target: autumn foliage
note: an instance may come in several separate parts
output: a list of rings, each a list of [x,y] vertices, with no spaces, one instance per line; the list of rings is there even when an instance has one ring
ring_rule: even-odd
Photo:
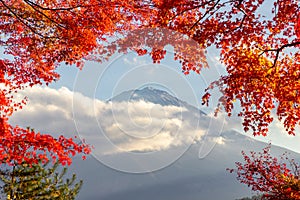
[[[270,155],[270,151],[271,145],[269,145],[260,152],[250,152],[250,155],[248,155],[243,151],[242,154],[244,158],[244,162],[236,162],[236,169],[228,169],[231,173],[235,172],[237,174],[237,178],[240,182],[249,186],[254,191],[263,192],[263,199],[275,200],[282,199],[296,200],[300,199],[300,165],[293,160],[289,158],[287,154],[282,155],[280,159],[277,158]]]
[[[0,82],[1,86],[0,99],[0,106],[1,110],[0,117],[0,137],[1,141],[0,148],[0,161],[8,163],[20,163],[23,161],[36,163],[38,159],[47,161],[50,155],[54,160],[58,159],[63,164],[71,164],[70,156],[80,153],[90,153],[90,148],[85,144],[79,144],[71,139],[63,137],[55,138],[48,134],[41,134],[30,130],[17,127],[12,127],[8,122],[9,117],[26,103],[26,99],[20,102],[14,98],[14,94],[26,87],[44,83],[48,84],[60,77],[55,71],[60,62],[65,62],[71,64],[76,64],[80,67],[82,63],[81,59],[89,53],[96,45],[96,32],[100,30],[83,28],[88,24],[94,26],[91,22],[91,17],[101,17],[96,15],[98,14],[81,9],[82,13],[85,13],[84,17],[78,12],[72,12],[75,3],[56,1],[42,2],[38,1],[14,1],[0,0],[0,43],[8,57],[0,57]],[[108,15],[109,10],[105,8],[105,11],[93,10],[100,15]],[[89,9],[95,9],[87,2],[81,6],[89,5]]]
[[[165,46],[174,45],[174,58],[181,62],[182,71],[187,75],[191,70],[201,74],[202,67],[207,67],[205,50],[209,47],[214,47],[220,50],[220,61],[226,66],[227,74],[211,84],[203,98],[203,103],[208,104],[211,89],[218,88],[223,94],[220,104],[230,116],[236,100],[243,109],[238,113],[244,119],[243,123],[245,131],[251,129],[255,135],[267,135],[268,126],[272,121],[271,110],[276,109],[278,118],[282,120],[289,134],[295,134],[295,127],[300,121],[299,94],[300,85],[299,20],[299,0],[278,0],[273,2],[261,0],[219,0],[215,1],[203,0],[121,0],[117,1],[97,0],[0,0],[0,44],[5,55],[0,57],[0,82],[1,86],[0,97],[0,140],[0,158],[6,162],[33,161],[49,152],[64,163],[70,163],[69,155],[84,151],[89,153],[88,146],[76,144],[73,140],[62,137],[54,138],[50,135],[39,134],[19,127],[12,127],[8,122],[9,117],[26,103],[26,99],[19,103],[14,97],[15,92],[39,84],[48,84],[60,78],[55,69],[62,63],[82,67],[85,60],[103,61],[115,53],[126,53],[130,50],[136,51],[138,55],[150,55],[156,64],[166,55]],[[265,1],[268,7],[262,7]]]
[[[207,55],[206,48],[213,47],[220,51],[220,61],[226,68],[227,74],[210,84],[203,98],[203,104],[208,104],[213,88],[218,89],[223,95],[219,100],[220,104],[217,110],[224,109],[230,117],[235,106],[243,108],[237,114],[243,118],[244,131],[252,131],[254,135],[267,135],[268,127],[273,120],[272,111],[276,110],[277,118],[283,122],[288,134],[295,134],[295,126],[299,124],[300,116],[299,104],[300,100],[298,92],[300,88],[299,72],[299,4],[298,0],[279,0],[275,1],[253,0],[234,0],[224,1],[220,0],[214,1],[203,0],[197,1],[175,0],[154,0],[152,1],[131,1],[135,16],[127,23],[132,23],[133,28],[124,32],[103,49],[99,51],[99,55],[94,55],[94,59],[103,60],[115,52],[126,53],[130,50],[136,51],[138,55],[150,55],[155,63],[160,62],[165,56],[164,47],[171,44],[174,48],[174,58],[180,61],[183,73],[187,74],[193,71],[200,73],[203,68],[208,66],[205,59]],[[182,39],[179,34],[183,35],[194,42],[190,43]],[[151,16],[143,12],[147,9]],[[195,42],[197,46],[197,52],[195,50]]]
[[[296,35],[299,41],[300,39],[300,12],[297,17],[297,21],[295,25],[295,29]]]

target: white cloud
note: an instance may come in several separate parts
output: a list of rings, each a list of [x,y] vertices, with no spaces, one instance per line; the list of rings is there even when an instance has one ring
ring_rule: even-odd
[[[23,110],[16,112],[11,119],[11,123],[25,127],[29,126],[40,132],[52,133],[57,136],[63,133],[66,137],[72,137],[78,132],[80,136],[86,139],[87,143],[93,145],[98,153],[105,154],[135,151],[159,151],[182,145],[188,145],[200,140],[206,131],[204,126],[198,126],[198,120],[192,115],[186,114],[186,109],[174,106],[163,106],[143,101],[133,102],[122,102],[118,103],[105,102],[87,97],[79,93],[71,91],[64,87],[57,90],[55,89],[39,87],[33,87],[19,93],[20,96],[28,96],[29,101]]]
[[[216,118],[209,116],[195,117],[195,113],[191,113],[184,108],[173,106],[162,106],[144,101],[134,102],[109,103],[87,97],[80,93],[71,91],[64,87],[57,89],[38,87],[33,87],[20,92],[15,96],[21,98],[26,95],[29,99],[28,104],[21,110],[16,112],[10,120],[12,124],[17,124],[23,127],[29,126],[44,133],[50,133],[56,136],[63,134],[68,137],[72,137],[78,134],[85,139],[89,143],[97,147],[95,150],[99,153],[103,154],[133,151],[159,151],[183,145],[188,145],[197,142],[202,142],[223,144],[227,141],[220,137],[221,132],[235,128],[242,132],[241,122],[241,118],[227,117],[221,114]],[[299,133],[296,137],[287,135],[281,122],[275,120],[270,129],[268,137],[255,137],[255,139],[270,141],[274,144],[286,147],[296,151],[300,152],[299,145],[300,138]],[[252,136],[249,132],[248,136]]]
[[[206,143],[207,149],[213,148],[213,144],[225,144],[227,141],[220,137],[221,132],[235,128],[242,132],[241,122],[241,118],[229,118],[222,114],[215,118],[208,116],[195,117],[195,113],[191,113],[183,108],[172,106],[162,106],[144,101],[134,102],[109,103],[87,97],[77,92],[73,92],[64,87],[57,89],[38,87],[33,87],[20,92],[15,96],[20,99],[26,95],[29,99],[28,104],[21,110],[16,112],[10,120],[12,124],[17,124],[23,127],[28,126],[44,133],[50,133],[56,136],[63,134],[68,137],[72,137],[79,134],[81,137],[85,138],[87,142],[96,147],[94,151],[101,154],[106,154],[135,151],[158,151],[167,150],[173,147],[177,147],[199,142]],[[299,152],[299,136],[288,136],[284,129],[281,122],[276,119],[270,128],[269,136],[265,137],[254,137],[267,142],[272,141],[273,144],[283,146]],[[252,136],[249,132],[248,136]]]
[[[225,138],[224,138],[220,136],[221,137],[215,137],[211,138],[212,141],[217,144],[224,145],[226,141]]]

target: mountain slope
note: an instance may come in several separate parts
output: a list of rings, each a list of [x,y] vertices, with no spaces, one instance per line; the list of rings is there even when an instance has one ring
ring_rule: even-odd
[[[74,166],[79,178],[84,179],[84,185],[78,199],[83,200],[96,200],[100,199],[105,200],[154,200],[180,200],[184,199],[193,200],[208,200],[212,199],[229,200],[252,195],[251,191],[246,187],[238,182],[233,174],[229,174],[225,169],[228,167],[234,167],[234,161],[241,161],[242,157],[240,153],[241,150],[248,152],[252,150],[259,151],[268,144],[257,141],[233,131],[225,133],[221,136],[228,139],[226,143],[222,145],[217,144],[205,158],[199,159],[197,156],[199,152],[199,144],[194,144],[175,162],[171,165],[163,169],[151,173],[139,174],[133,174],[116,171],[105,166],[91,157],[86,161],[75,160]],[[273,146],[271,150],[276,156],[288,150],[279,147]],[[292,152],[290,156],[299,159],[300,155]]]
[[[192,144],[179,159],[162,169],[150,173],[134,174],[121,172],[106,166],[96,159],[91,156],[85,161],[76,158],[69,172],[75,172],[78,178],[84,180],[84,185],[79,195],[78,199],[83,200],[152,200],[230,200],[252,195],[251,191],[245,186],[240,184],[236,179],[234,175],[227,172],[226,168],[233,168],[236,161],[242,161],[241,151],[261,151],[267,144],[253,139],[233,130],[228,130],[223,132],[210,135],[196,143]],[[141,100],[165,106],[173,105],[187,108],[188,112],[184,113],[184,120],[198,117],[195,113],[201,113],[200,121],[200,125],[209,128],[208,116],[194,107],[176,98],[164,91],[151,88],[145,88],[141,90],[133,90],[122,93],[109,100],[113,102],[134,101],[139,101]],[[290,152],[292,158],[299,159],[300,155],[277,146],[273,146],[271,150],[272,154],[279,155],[286,151]],[[176,147],[171,147],[171,149],[158,151],[156,152],[157,160],[163,159],[166,154]],[[122,159],[123,153],[106,155],[106,157],[124,162],[129,162]],[[221,138],[222,142],[213,144],[214,138]],[[135,165],[145,165],[137,160]],[[148,152],[135,152],[138,153],[150,153]],[[186,117],[190,115],[194,117]]]

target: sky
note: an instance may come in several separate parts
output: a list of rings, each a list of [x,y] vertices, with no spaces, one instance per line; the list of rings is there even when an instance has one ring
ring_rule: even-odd
[[[64,67],[60,68],[61,78],[57,83],[50,85],[51,88],[57,89],[61,87],[66,87],[73,91],[79,92],[88,97],[103,100],[107,100],[124,91],[142,88],[146,86],[150,86],[167,91],[174,96],[195,106],[208,113],[212,113],[218,102],[220,95],[217,90],[213,91],[209,107],[201,106],[201,98],[210,82],[218,79],[222,75],[227,74],[224,67],[219,61],[218,50],[210,48],[207,52],[207,58],[209,65],[209,69],[204,69],[200,75],[192,72],[188,75],[184,75],[181,71],[180,63],[173,60],[172,50],[168,50],[166,58],[159,64],[153,64],[151,59],[147,56],[137,56],[134,52],[124,55],[119,55],[111,59],[106,63],[87,63],[83,70],[81,71],[73,67]],[[270,128],[270,133],[267,137],[259,136],[253,138],[263,141],[272,143],[295,151],[300,152],[300,136],[290,136],[286,133],[282,123],[277,120],[274,112],[274,121]],[[239,123],[233,123],[237,126],[232,128],[244,133],[242,125],[241,118],[235,116],[238,111],[238,104],[236,106],[233,117],[229,120],[241,122]],[[249,131],[246,135],[251,136]],[[295,133],[299,132],[299,128]]]
[[[174,96],[206,112],[211,116],[220,96],[218,92],[213,93],[209,107],[201,106],[201,98],[205,89],[211,81],[216,80],[220,75],[225,74],[225,68],[219,63],[218,52],[214,49],[208,49],[207,58],[210,68],[204,69],[200,75],[195,73],[185,75],[181,72],[180,63],[174,61],[172,55],[172,49],[170,48],[165,59],[159,64],[153,64],[150,58],[146,56],[140,57],[131,52],[125,55],[119,55],[114,57],[107,62],[103,63],[87,62],[85,67],[81,70],[68,66],[61,66],[58,71],[61,75],[60,80],[50,85],[50,88],[36,87],[27,90],[22,94],[29,97],[29,104],[12,118],[13,123],[21,124],[33,124],[36,129],[48,132],[69,133],[76,132],[94,142],[98,136],[80,133],[86,131],[97,133],[97,127],[106,130],[115,130],[113,136],[110,135],[108,139],[117,141],[116,153],[124,150],[137,151],[166,149],[171,146],[170,141],[176,141],[179,146],[185,143],[189,145],[192,141],[189,136],[202,136],[204,131],[195,133],[198,124],[182,123],[182,118],[171,118],[178,112],[177,108],[163,108],[158,106],[145,104],[133,105],[114,105],[114,121],[120,123],[118,127],[113,127],[113,120],[102,125],[98,123],[108,116],[107,100],[125,91],[151,86],[168,92]],[[288,136],[282,124],[275,120],[270,129],[270,133],[267,137],[257,136],[256,139],[284,147],[300,153],[300,136]],[[119,127],[123,131],[128,132],[139,138],[138,133],[146,129],[149,138],[152,133],[155,137],[148,140],[120,142],[116,131]],[[234,129],[251,137],[251,133],[243,133],[241,118],[234,116],[226,119],[226,129]],[[167,124],[169,131],[159,137],[154,135],[159,129]],[[184,130],[184,137],[171,136],[175,129],[178,133]],[[129,118],[136,130],[126,123]],[[99,151],[105,152],[104,144]],[[85,127],[90,123],[92,127]],[[218,142],[223,143],[220,137]],[[121,116],[118,122],[117,116]],[[96,112],[106,113],[103,115]],[[237,107],[235,113],[240,109]],[[94,117],[103,119],[98,120]]]

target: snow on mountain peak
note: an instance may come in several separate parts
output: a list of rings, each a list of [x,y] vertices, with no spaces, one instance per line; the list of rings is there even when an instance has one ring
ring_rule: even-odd
[[[166,91],[162,90],[149,86],[143,88],[126,91],[123,92],[115,96],[108,100],[108,101],[117,102],[126,102],[143,101],[161,105],[164,106],[171,106],[184,107],[188,109],[189,110],[199,111],[197,108],[187,103],[172,95]]]

